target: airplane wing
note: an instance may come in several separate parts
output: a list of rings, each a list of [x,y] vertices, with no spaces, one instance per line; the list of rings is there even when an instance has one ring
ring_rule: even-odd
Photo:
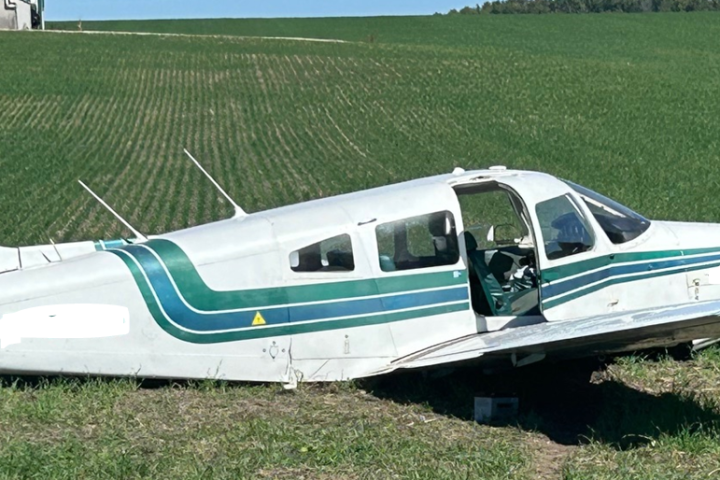
[[[672,346],[695,339],[720,336],[720,301],[709,301],[652,309],[608,314],[571,320],[549,322],[468,336],[437,345],[398,359],[374,374],[386,373],[398,369],[427,367],[450,364],[478,362],[500,357],[511,360],[513,365],[521,366],[547,357],[558,358],[575,358],[630,351],[663,346]]]

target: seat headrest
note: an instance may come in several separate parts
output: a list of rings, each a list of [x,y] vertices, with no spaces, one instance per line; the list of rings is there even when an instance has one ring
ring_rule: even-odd
[[[477,249],[478,245],[476,240],[472,233],[465,231],[464,236],[466,248],[467,251],[472,251]]]
[[[434,237],[433,238],[433,242],[435,249],[437,253],[443,253],[447,252],[448,248],[448,245],[447,238],[443,236],[436,236]]]
[[[338,267],[350,271],[354,270],[354,260],[352,252],[343,251],[337,250],[331,250],[326,253],[328,263],[328,267]]]
[[[311,251],[301,252],[299,258],[299,265],[293,270],[297,271],[310,272],[317,271],[323,268],[322,260],[320,252]]]
[[[389,256],[385,255],[380,255],[379,260],[381,268],[382,271],[387,272],[395,271],[396,267],[393,261]]]
[[[442,213],[433,214],[433,215],[429,220],[428,227],[431,235],[437,237],[446,235],[446,222],[448,221],[448,217],[446,213],[442,212]]]

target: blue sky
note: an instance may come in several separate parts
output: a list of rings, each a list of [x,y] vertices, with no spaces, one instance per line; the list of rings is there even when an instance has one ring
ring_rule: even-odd
[[[185,0],[46,0],[45,19],[50,20],[79,20],[188,18],[308,17],[337,16],[412,15],[431,14],[435,12],[446,12],[452,8],[459,8],[473,2],[460,0],[252,0],[197,0],[193,1]]]

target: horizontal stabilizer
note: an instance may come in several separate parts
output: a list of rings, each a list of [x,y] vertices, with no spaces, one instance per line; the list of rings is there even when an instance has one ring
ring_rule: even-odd
[[[573,358],[631,351],[664,346],[672,346],[699,338],[720,337],[720,301],[710,301],[629,312],[616,313],[571,320],[544,323],[463,337],[455,340],[434,346],[396,360],[385,369],[374,373],[383,373],[402,368],[417,368],[464,362],[478,361],[484,356],[509,356],[515,364],[516,359],[553,357],[558,358]]]
[[[19,267],[19,258],[18,249],[14,248],[0,247],[0,273],[17,270]]]
[[[124,240],[105,242],[101,241],[97,242],[90,241],[55,244],[15,247],[0,247],[0,274],[44,266],[92,253],[96,251],[127,244]]]

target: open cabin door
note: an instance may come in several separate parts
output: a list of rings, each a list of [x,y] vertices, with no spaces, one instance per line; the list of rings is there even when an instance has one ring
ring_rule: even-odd
[[[507,325],[512,318],[540,316],[535,243],[529,213],[520,196],[509,188],[496,182],[484,182],[480,184],[460,185],[455,188],[463,215],[463,229],[462,236],[464,240],[473,310],[486,319],[485,328],[492,330]]]

